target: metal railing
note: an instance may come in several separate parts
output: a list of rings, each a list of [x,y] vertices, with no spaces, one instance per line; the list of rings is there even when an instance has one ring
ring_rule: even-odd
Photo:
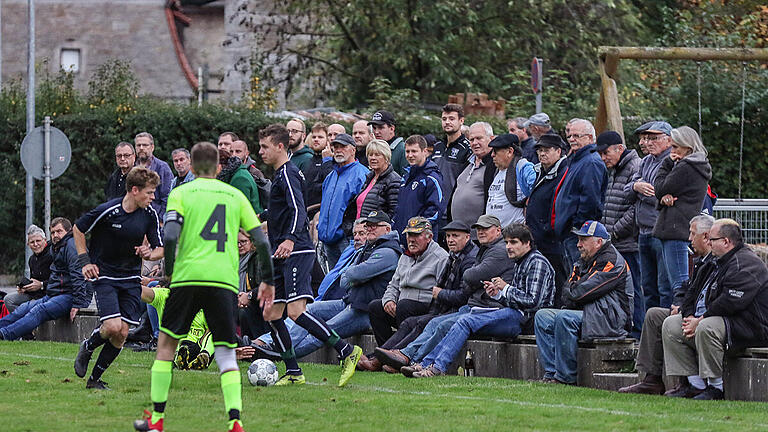
[[[716,218],[730,218],[739,222],[742,227],[742,232],[745,242],[751,244],[768,244],[768,199],[744,199],[740,200],[734,199],[719,198],[716,203],[713,210],[713,216]]]

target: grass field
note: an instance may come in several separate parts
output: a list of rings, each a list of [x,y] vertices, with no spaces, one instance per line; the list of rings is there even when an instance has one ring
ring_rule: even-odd
[[[333,431],[356,430],[415,431],[598,430],[768,430],[768,404],[746,402],[698,402],[647,396],[624,395],[596,390],[499,379],[448,377],[419,380],[378,373],[358,372],[344,389],[336,388],[339,370],[337,366],[305,364],[304,369],[309,384],[293,388],[258,388],[248,385],[245,376],[246,364],[240,364],[243,375],[243,421],[248,431]],[[86,390],[84,381],[73,375],[72,362],[78,347],[73,344],[34,342],[0,342],[0,431],[132,431],[132,421],[149,407],[149,370],[154,354],[124,351],[104,376],[113,391]],[[214,365],[209,371],[175,372],[166,415],[166,431],[225,431],[225,417],[217,372]]]

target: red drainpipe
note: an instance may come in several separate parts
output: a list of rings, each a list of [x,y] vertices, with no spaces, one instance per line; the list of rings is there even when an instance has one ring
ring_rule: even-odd
[[[188,25],[191,23],[191,19],[176,9],[177,5],[174,0],[167,0],[165,8],[165,14],[171,38],[178,61],[185,77],[195,92],[199,85],[198,80],[187,58],[183,45],[180,40],[176,20],[178,19]]]

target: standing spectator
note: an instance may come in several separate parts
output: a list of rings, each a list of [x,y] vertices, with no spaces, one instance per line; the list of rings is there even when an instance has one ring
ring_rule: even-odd
[[[629,264],[634,288],[633,328],[630,336],[639,339],[641,331],[646,308],[641,283],[641,276],[637,240],[637,226],[635,222],[635,207],[626,199],[625,186],[640,169],[640,159],[635,150],[626,149],[621,136],[614,131],[605,131],[598,136],[596,148],[608,171],[608,178],[605,202],[605,209],[602,221],[611,236],[612,243]]]
[[[369,142],[367,151],[370,168],[360,192],[355,196],[353,205],[348,207],[344,219],[352,220],[364,217],[373,211],[381,211],[385,213],[391,218],[395,216],[398,200],[398,195],[402,178],[395,171],[390,162],[391,156],[391,151],[388,144],[382,140],[375,139]]]
[[[353,124],[352,134],[356,147],[356,158],[363,166],[368,166],[367,151],[367,145],[374,137],[371,128],[366,120],[359,120]],[[389,153],[391,158],[391,149]]]
[[[603,225],[596,221],[588,221],[575,233],[578,237],[578,247],[581,254],[580,261],[575,263],[570,281],[564,289],[565,308],[560,310],[554,309],[543,309],[535,314],[535,332],[540,364],[545,371],[543,381],[553,383],[576,384],[578,343],[580,339],[590,340],[598,338],[625,337],[632,325],[631,298],[633,291],[626,262],[610,242],[610,236]]]
[[[550,117],[544,112],[532,115],[528,120],[523,123],[523,127],[527,129],[528,134],[538,141],[543,135],[548,134],[555,133],[550,123]]]
[[[501,222],[502,226],[506,226],[512,223],[522,223],[524,219],[525,198],[529,195],[536,176],[533,164],[522,158],[517,136],[513,134],[503,134],[494,138],[489,144],[491,150],[496,171],[491,183],[483,184],[488,192],[488,197],[485,209],[485,214],[496,216]]]
[[[289,132],[289,142],[290,160],[303,172],[314,154],[313,150],[306,146],[304,142],[306,135],[306,128],[304,122],[296,117],[287,122],[286,127]]]
[[[189,151],[184,148],[178,148],[172,151],[172,159],[177,175],[173,180],[171,185],[171,189],[193,180],[195,177],[191,170],[191,160]]]
[[[639,230],[638,241],[642,289],[644,294],[646,310],[653,307],[661,307],[668,308],[672,302],[673,295],[667,273],[664,269],[664,264],[661,240],[653,236],[653,230],[659,214],[658,203],[655,195],[654,184],[661,163],[669,156],[671,140],[670,136],[672,128],[667,122],[653,121],[644,124],[634,131],[640,135],[640,141],[649,154],[642,159],[639,171],[625,187],[626,198],[635,205],[636,222]]]
[[[687,377],[692,388],[668,396],[689,397],[699,400],[712,400],[723,399],[723,364],[726,351],[736,352],[749,346],[765,346],[768,341],[768,270],[760,258],[743,243],[740,226],[735,221],[728,219],[716,220],[708,236],[713,255],[717,258],[715,273],[708,279],[708,285],[700,292],[689,290],[680,309],[680,314],[673,315],[666,319],[662,327],[664,362],[667,374],[671,376]]]
[[[570,144],[571,152],[568,158],[569,165],[555,194],[554,210],[552,215],[555,233],[563,244],[567,267],[571,268],[579,260],[579,251],[577,247],[577,236],[572,233],[573,228],[578,230],[587,220],[594,220],[598,221],[602,219],[607,185],[607,173],[604,163],[596,152],[596,137],[593,125],[588,120],[577,120],[571,125],[569,134],[567,138]]]
[[[659,215],[653,230],[653,236],[661,240],[664,268],[674,293],[689,278],[688,265],[688,254],[687,227],[691,219],[701,212],[703,199],[706,195],[708,182],[712,176],[711,167],[707,159],[707,153],[697,132],[688,126],[682,126],[671,131],[672,144],[669,156],[663,160],[654,181],[654,193],[660,204]]]
[[[535,147],[536,140],[528,132],[524,125],[529,119],[524,117],[515,117],[514,118],[507,120],[508,133],[514,134],[518,137],[523,157],[534,164],[540,163],[539,161]]]
[[[225,150],[231,153],[231,146],[234,141],[239,140],[239,137],[235,133],[227,131],[220,134],[217,143],[217,148],[220,150]]]
[[[78,264],[78,257],[71,231],[71,222],[65,218],[57,217],[51,221],[51,238],[53,245],[53,259],[50,269],[50,276],[47,281],[45,295],[40,298],[25,303],[16,308],[14,312],[0,319],[0,340],[15,340],[29,333],[44,322],[66,316],[73,322],[79,309],[87,307],[91,298],[90,286],[85,280]]]
[[[427,219],[430,223],[430,231],[434,236],[438,233],[435,225],[439,220],[443,207],[443,198],[441,186],[442,177],[437,166],[434,162],[427,160],[426,140],[420,135],[411,135],[405,142],[406,157],[410,166],[406,170],[399,189],[397,207],[395,213],[393,229],[400,233],[406,226],[409,219],[419,216]]]
[[[333,169],[333,164],[327,149],[329,145],[327,126],[321,122],[317,122],[312,126],[309,146],[314,153],[311,159],[306,163],[305,167],[302,171],[305,181],[304,194],[304,198],[310,218],[316,213],[319,208],[322,196],[322,187],[324,179]]]
[[[552,226],[552,207],[557,187],[560,183],[567,168],[566,158],[563,151],[565,144],[560,136],[555,134],[546,134],[536,143],[535,147],[540,163],[535,166],[537,176],[527,202],[526,215],[526,224],[530,229],[537,249],[545,256],[552,266],[555,272],[555,289],[554,306],[558,309],[562,304],[561,290],[565,284],[570,273],[570,269],[566,267],[562,245]]]
[[[341,254],[350,245],[352,224],[345,228],[343,221],[343,216],[352,199],[360,192],[365,181],[368,169],[355,160],[355,143],[351,136],[345,133],[340,133],[331,143],[334,158],[333,171],[324,179],[322,189],[322,199],[319,216],[318,231],[318,239],[322,241],[329,269],[335,266]]]
[[[33,253],[29,258],[28,262],[30,273],[30,279],[21,284],[17,288],[17,292],[13,292],[6,295],[3,299],[5,305],[9,312],[12,312],[23,303],[41,298],[45,295],[45,288],[51,273],[51,265],[53,261],[53,255],[51,251],[51,245],[46,241],[45,232],[40,228],[35,225],[31,225],[27,230],[27,244]]]
[[[136,159],[135,151],[133,145],[124,141],[117,144],[115,148],[115,155],[117,167],[109,178],[105,188],[105,196],[107,200],[124,196],[126,193],[126,186],[125,182],[128,173],[135,163]]]
[[[149,132],[141,132],[135,136],[134,143],[137,156],[137,160],[136,165],[144,167],[158,174],[160,178],[160,183],[157,187],[154,197],[151,204],[157,213],[162,222],[168,198],[171,188],[171,184],[174,176],[169,166],[166,162],[154,157],[153,153],[155,148],[154,138]]]
[[[390,145],[392,155],[391,162],[395,170],[399,175],[403,176],[408,165],[405,153],[405,143],[402,137],[396,137],[395,132],[396,124],[395,117],[389,111],[380,110],[373,114],[371,121],[368,122],[368,126],[372,126],[374,137],[385,141]]]
[[[488,196],[488,190],[485,186],[486,182],[490,183],[493,178],[494,169],[491,151],[489,144],[493,138],[493,130],[490,124],[483,122],[478,122],[471,125],[469,129],[469,140],[472,153],[469,157],[469,162],[457,178],[456,185],[450,208],[452,221],[460,221],[468,226],[473,225],[484,212]]]
[[[242,192],[251,204],[257,216],[265,210],[259,199],[258,188],[253,178],[239,158],[231,155],[228,151],[221,149],[219,152],[219,164],[221,168],[216,177],[217,179],[234,187]]]
[[[231,147],[232,151],[232,156],[238,157],[245,166],[253,178],[257,185],[265,185],[267,191],[271,186],[271,182],[266,178],[262,172],[256,165],[256,161],[250,156],[250,152],[247,143],[242,140],[237,140],[233,142]]]
[[[431,158],[436,164],[442,176],[441,187],[445,206],[450,205],[453,192],[456,186],[456,179],[465,166],[471,153],[469,141],[461,131],[461,127],[464,123],[464,110],[462,105],[456,104],[446,104],[442,109],[441,121],[443,130],[446,134],[445,142],[439,142],[434,145],[434,151]],[[440,226],[447,224],[447,208],[441,217]]]
[[[329,125],[327,129],[328,135],[328,140],[329,142],[333,142],[339,134],[345,134],[346,130],[344,126],[340,124],[336,123]]]

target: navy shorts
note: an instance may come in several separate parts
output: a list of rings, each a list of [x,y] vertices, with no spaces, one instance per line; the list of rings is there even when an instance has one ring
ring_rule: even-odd
[[[314,300],[311,284],[311,273],[314,265],[315,255],[314,251],[311,253],[295,253],[284,259],[277,259],[273,261],[274,267],[275,298],[274,303],[289,303],[301,299],[306,299],[310,302]]]
[[[115,280],[102,277],[96,281],[92,282],[95,292],[100,321],[104,321],[113,318],[120,318],[127,323],[133,325],[138,325],[143,310],[141,302],[141,290],[140,279],[136,278],[124,280]]]

